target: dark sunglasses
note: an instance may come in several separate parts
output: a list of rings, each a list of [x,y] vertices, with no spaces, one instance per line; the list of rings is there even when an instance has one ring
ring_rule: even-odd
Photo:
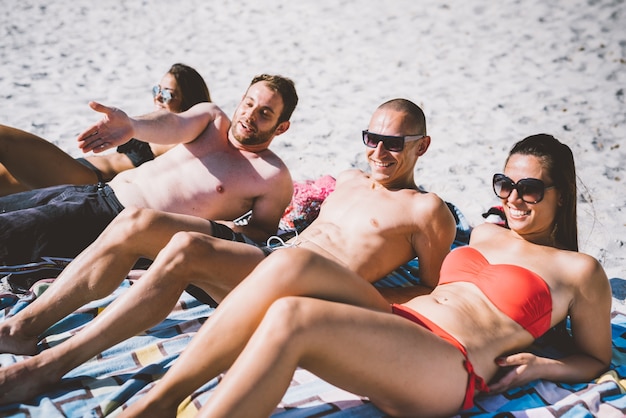
[[[171,91],[167,89],[163,89],[159,86],[155,85],[152,89],[153,98],[155,98],[155,100],[160,93],[160,97],[159,101],[165,104],[169,103],[172,100],[173,96]]]
[[[401,152],[404,148],[405,142],[418,140],[425,137],[425,135],[390,136],[383,135],[372,133],[366,130],[362,131],[363,143],[370,148],[376,148],[379,143],[382,142],[385,149],[394,152]]]
[[[493,179],[493,190],[498,197],[502,199],[507,199],[511,194],[513,190],[517,190],[518,195],[525,203],[535,204],[540,202],[543,200],[545,190],[556,187],[554,186],[546,186],[542,180],[533,178],[525,178],[520,180],[516,183],[504,174],[494,174]]]

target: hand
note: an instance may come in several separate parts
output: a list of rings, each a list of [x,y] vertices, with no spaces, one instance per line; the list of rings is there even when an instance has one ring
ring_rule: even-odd
[[[80,134],[77,138],[79,148],[85,153],[92,151],[98,153],[105,151],[111,148],[128,142],[133,136],[133,128],[130,119],[127,114],[119,109],[105,106],[95,102],[90,102],[89,105],[93,110],[104,114],[104,117],[98,122]]]
[[[518,387],[538,378],[539,378],[538,371],[541,365],[541,358],[529,353],[521,353],[503,357],[501,357],[496,360],[497,365],[501,368],[494,379],[494,382],[489,385],[490,392],[499,393],[504,392],[513,387]]]

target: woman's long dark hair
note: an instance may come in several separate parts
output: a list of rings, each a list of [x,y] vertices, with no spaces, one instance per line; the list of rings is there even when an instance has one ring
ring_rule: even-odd
[[[193,68],[181,63],[174,63],[168,71],[175,79],[182,93],[181,111],[185,111],[187,110],[196,104],[203,102],[211,102],[209,89],[201,75]]]
[[[569,250],[578,251],[577,212],[577,195],[575,166],[572,152],[570,148],[549,134],[538,134],[527,137],[515,144],[511,150],[507,159],[516,154],[535,156],[541,160],[544,167],[548,172],[553,184],[561,193],[561,204],[557,211],[555,219],[555,237],[556,243]]]

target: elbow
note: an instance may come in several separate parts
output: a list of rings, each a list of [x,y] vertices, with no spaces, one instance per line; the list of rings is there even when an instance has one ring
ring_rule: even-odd
[[[609,353],[602,356],[601,358],[597,357],[593,357],[594,365],[590,368],[589,379],[593,379],[598,377],[609,370],[611,365],[612,355],[611,351]]]
[[[601,360],[600,361],[599,370],[600,368],[600,373],[602,373],[606,371],[610,368],[611,364],[612,357],[612,353],[610,353],[605,359]]]
[[[431,291],[437,287],[439,280],[439,274],[433,274],[420,269],[418,273],[418,276],[420,280],[419,284],[428,289]]]
[[[612,340],[610,339],[607,343],[606,348],[602,351],[604,351],[603,355],[597,358],[597,360],[599,363],[600,372],[604,372],[605,371],[610,367],[612,359],[613,352],[612,345]]]

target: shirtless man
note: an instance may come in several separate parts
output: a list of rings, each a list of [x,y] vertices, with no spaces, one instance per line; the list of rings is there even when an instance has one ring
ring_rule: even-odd
[[[65,373],[109,347],[159,323],[168,315],[187,285],[194,284],[219,301],[264,259],[264,253],[260,247],[214,238],[207,234],[211,226],[199,218],[141,209],[127,210],[110,225],[94,244],[76,258],[63,272],[51,287],[24,310],[0,324],[0,351],[18,354],[35,354],[39,337],[46,329],[87,302],[107,295],[117,287],[140,256],[154,258],[154,263],[140,279],[87,326],[69,340],[21,362],[0,370],[0,403],[30,398],[61,379]],[[449,251],[455,235],[455,222],[446,204],[437,195],[420,191],[414,181],[414,166],[430,145],[423,113],[418,106],[404,99],[395,99],[380,106],[372,116],[368,130],[363,133],[371,174],[355,170],[344,172],[338,177],[335,191],[326,199],[316,220],[289,244],[310,249],[353,270],[365,280],[374,282],[417,255],[420,262],[420,277],[427,286],[434,287],[437,283],[442,260]],[[287,248],[273,251],[291,251]]]
[[[274,137],[287,131],[290,125],[289,120],[298,100],[292,80],[279,76],[262,75],[254,78],[234,113],[232,123],[224,112],[213,103],[201,103],[182,113],[159,111],[132,119],[122,111],[91,102],[90,106],[105,117],[78,136],[79,146],[85,151],[101,152],[136,137],[154,144],[178,144],[163,156],[133,169],[121,173],[108,183],[86,186],[56,186],[0,197],[0,265],[20,264],[39,260],[40,256],[73,257],[92,243],[111,221],[126,207],[140,207],[216,220],[234,220],[252,209],[252,215],[246,227],[230,226],[253,240],[261,241],[276,232],[280,218],[291,199],[293,188],[291,176],[283,161],[268,148]]]

